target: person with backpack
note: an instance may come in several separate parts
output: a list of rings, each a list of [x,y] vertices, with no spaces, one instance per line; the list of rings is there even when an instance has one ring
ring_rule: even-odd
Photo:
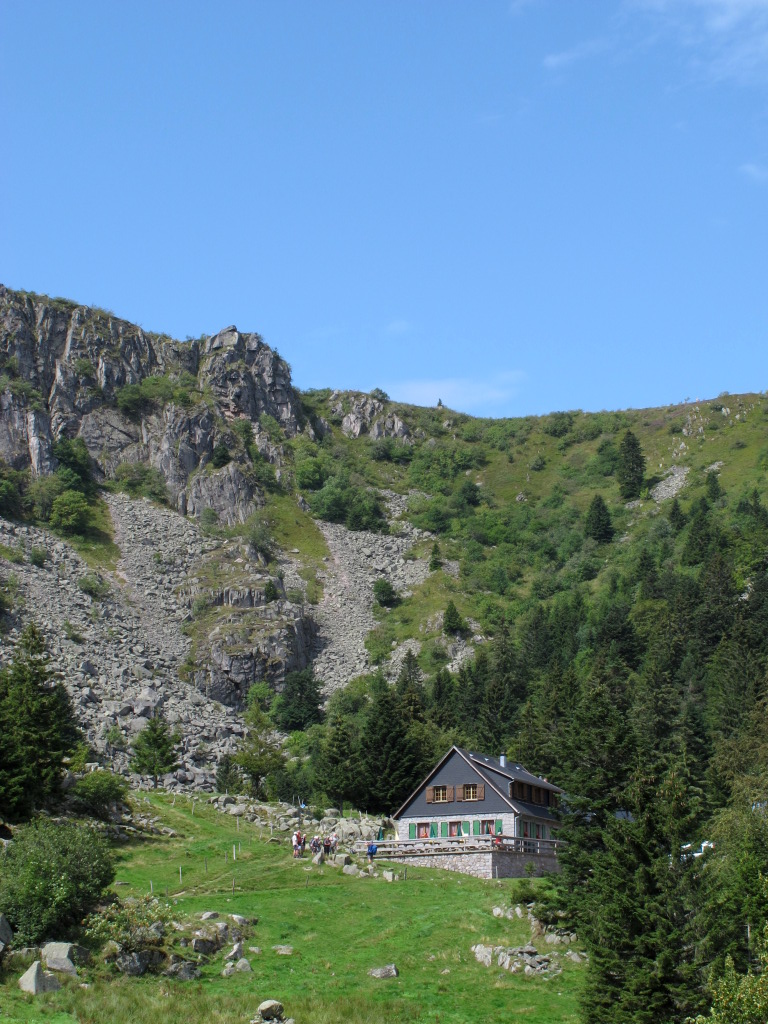
[[[369,864],[373,864],[374,858],[378,851],[377,844],[372,840],[369,844],[367,850],[368,860]]]

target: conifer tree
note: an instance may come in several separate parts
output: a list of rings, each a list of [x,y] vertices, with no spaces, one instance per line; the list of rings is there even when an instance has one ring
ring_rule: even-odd
[[[444,633],[448,635],[456,635],[461,633],[466,629],[466,625],[454,603],[453,600],[449,600],[444,614],[443,627]]]
[[[34,809],[57,797],[60,792],[64,758],[72,753],[81,738],[69,696],[61,684],[53,681],[43,635],[33,623],[24,629],[12,662],[0,670],[0,818],[16,821],[26,819]]]
[[[585,535],[599,543],[608,542],[612,539],[613,529],[609,512],[605,502],[601,495],[596,494],[592,500],[585,518]]]
[[[633,499],[639,497],[642,487],[645,470],[645,461],[639,441],[632,431],[626,430],[619,447],[619,459],[616,471],[616,475],[619,482],[621,496],[625,499]]]
[[[360,764],[353,730],[348,720],[340,717],[331,726],[321,751],[316,768],[318,785],[323,789],[339,809],[343,816],[344,800],[355,801],[360,789],[359,778]]]
[[[153,776],[153,788],[157,788],[159,775],[178,769],[177,750],[180,737],[178,733],[172,733],[169,724],[159,711],[147,724],[134,741],[132,749],[133,755],[131,763],[133,770],[141,774],[147,774]]]
[[[388,813],[393,812],[406,797],[418,782],[417,771],[418,754],[409,736],[396,693],[382,677],[377,680],[362,732],[360,746],[360,763],[361,799],[367,809]]]

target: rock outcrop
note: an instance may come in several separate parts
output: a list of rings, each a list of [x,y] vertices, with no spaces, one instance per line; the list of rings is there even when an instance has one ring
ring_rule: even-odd
[[[291,382],[289,366],[255,333],[242,333],[232,326],[211,337],[183,343],[145,331],[104,311],[0,287],[0,458],[17,469],[29,467],[36,476],[52,472],[57,465],[52,446],[62,437],[83,439],[99,473],[109,479],[121,463],[145,463],[163,473],[172,503],[182,512],[195,515],[211,507],[224,523],[242,522],[262,501],[251,471],[251,459],[240,435],[230,429],[236,419],[251,423],[254,444],[264,458],[280,463],[281,449],[269,442],[259,423],[265,415],[275,420],[289,437],[300,430],[300,400]],[[118,401],[127,386],[138,386],[152,377],[157,387],[133,396],[133,405]],[[212,456],[217,445],[225,445],[237,458],[216,472]]]

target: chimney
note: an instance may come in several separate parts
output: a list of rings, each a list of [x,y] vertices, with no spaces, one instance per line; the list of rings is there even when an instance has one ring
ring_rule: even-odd
[[[499,762],[501,767],[504,768],[506,767],[506,758],[505,754],[502,753],[499,758]]]

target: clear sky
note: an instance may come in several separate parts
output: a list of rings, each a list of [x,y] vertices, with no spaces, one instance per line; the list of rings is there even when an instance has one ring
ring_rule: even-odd
[[[291,363],[298,387],[383,388],[394,398],[490,416],[648,406],[768,387],[768,0],[252,0],[124,2],[0,0],[1,151],[0,282],[109,308],[124,318],[183,339],[230,325],[258,332]]]

